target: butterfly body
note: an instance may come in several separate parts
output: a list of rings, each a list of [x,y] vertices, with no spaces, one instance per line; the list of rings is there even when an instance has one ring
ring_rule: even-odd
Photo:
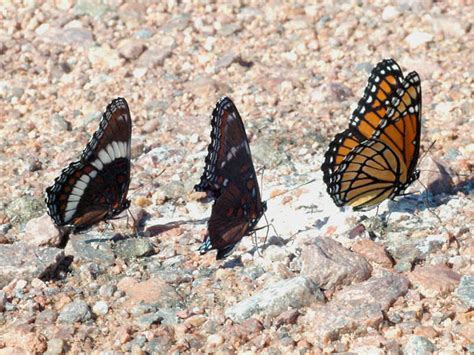
[[[198,250],[203,254],[212,249],[218,249],[217,259],[222,259],[230,254],[243,237],[252,233],[266,209],[266,203],[261,201],[260,191],[254,167],[252,162],[249,144],[242,120],[233,102],[228,97],[223,97],[217,103],[212,115],[211,143],[208,148],[208,154],[205,161],[206,165],[200,183],[195,186],[195,190],[206,192],[215,199],[210,219],[208,223],[208,236]]]
[[[363,97],[353,114],[348,129],[336,136],[325,155],[325,161],[322,166],[324,177],[328,192],[337,206],[349,205],[356,209],[365,209],[375,206],[386,199],[392,199],[402,194],[405,189],[420,176],[416,166],[419,155],[421,128],[421,88],[419,76],[415,71],[404,78],[397,64],[392,60],[384,60],[376,66],[372,73]]]
[[[49,214],[57,226],[65,227],[75,232],[86,230],[96,223],[113,218],[128,208],[130,204],[127,195],[130,182],[131,130],[131,118],[129,109],[125,99],[120,98],[112,101],[103,116],[98,129],[94,134],[84,150],[79,160],[70,164],[55,180],[54,184],[46,189],[46,201]]]

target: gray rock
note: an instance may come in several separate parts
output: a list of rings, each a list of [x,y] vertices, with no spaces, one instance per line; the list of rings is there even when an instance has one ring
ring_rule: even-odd
[[[214,68],[215,72],[218,72],[228,67],[233,63],[239,58],[239,54],[232,51],[230,51],[219,57],[215,64]]]
[[[87,48],[91,46],[95,43],[93,37],[92,33],[89,29],[71,27],[73,28],[67,28],[51,27],[46,24],[42,24],[36,31],[36,33],[42,42],[65,46],[73,45]]]
[[[460,283],[456,290],[455,291],[456,296],[466,305],[469,307],[474,308],[474,275],[466,275],[461,278]]]
[[[146,52],[141,55],[137,62],[137,67],[152,68],[158,66],[163,66],[165,59],[169,58],[172,54],[173,48],[172,46],[151,46]]]
[[[372,268],[365,258],[358,254],[352,252],[345,248],[339,243],[329,238],[316,238],[309,244],[305,245],[301,256],[302,264],[301,274],[309,276],[315,282],[323,289],[332,289],[340,285],[348,285],[354,282],[364,281],[371,276]]]
[[[0,312],[3,312],[5,309],[6,299],[6,295],[4,291],[0,291]]]
[[[106,285],[102,285],[99,289],[99,295],[103,297],[112,297],[117,288],[115,285],[107,284]]]
[[[408,292],[409,282],[406,278],[398,274],[388,273],[387,275],[379,277],[374,277],[364,282],[346,287],[341,292],[337,293],[334,299],[341,301],[354,301],[359,300],[368,303],[375,303],[379,304],[380,308],[387,311],[392,304],[401,296]]]
[[[410,337],[403,350],[403,355],[412,355],[429,354],[433,353],[436,349],[433,343],[426,338],[422,336],[414,335]]]
[[[131,258],[147,256],[153,255],[155,252],[153,245],[149,239],[139,238],[130,238],[132,239],[127,239],[116,242],[112,247],[115,254],[122,257],[127,259]]]
[[[401,273],[405,272],[409,272],[412,268],[412,262],[411,262],[408,260],[401,260],[395,265],[394,269],[398,272]]]
[[[114,264],[115,258],[111,245],[111,241],[115,234],[113,233],[100,233],[92,231],[84,234],[74,234],[70,236],[70,239],[65,249],[65,253],[68,255],[72,255],[76,261],[92,262],[97,263],[103,266],[109,266]]]
[[[109,6],[108,6],[101,1],[85,0],[78,0],[75,5],[73,9],[75,15],[88,15],[92,17],[100,17],[110,10]]]
[[[37,317],[36,316],[35,324],[46,325],[52,325],[56,320],[58,316],[58,312],[54,310],[48,309],[44,309],[46,310],[41,311]]]
[[[0,289],[14,279],[23,279],[29,281],[35,278],[49,278],[55,275],[58,270],[68,264],[68,260],[65,258],[64,251],[60,249],[51,247],[41,248],[27,245],[23,243],[16,243],[14,244],[0,245]]]
[[[93,313],[99,315],[106,315],[108,312],[109,308],[107,302],[103,301],[99,301],[95,303],[92,309]]]
[[[23,196],[13,200],[5,209],[5,213],[10,220],[12,224],[17,224],[22,225],[28,221],[34,218],[41,216],[44,212],[44,202],[31,196]]]
[[[229,24],[223,25],[219,31],[218,30],[219,35],[225,36],[229,36],[239,31],[241,31],[242,27],[239,23],[231,23]]]
[[[149,313],[142,316],[141,316],[135,320],[135,324],[140,328],[144,330],[144,329],[148,329],[152,324],[160,324],[163,319],[162,315],[158,312],[154,313]]]
[[[225,311],[226,316],[237,322],[241,322],[251,317],[256,314],[260,314],[270,316],[276,316],[290,308],[297,309],[318,301],[323,302],[324,296],[316,284],[310,278],[300,276],[287,280],[283,280],[269,286],[264,289],[232,306]]]
[[[67,323],[84,322],[90,320],[92,316],[91,312],[86,302],[82,300],[77,300],[65,305],[59,314],[58,321],[62,323]]]
[[[183,14],[174,17],[167,23],[163,26],[161,27],[161,31],[166,32],[170,32],[176,30],[181,31],[185,29],[189,24],[190,18],[191,20],[191,15],[189,14]]]
[[[58,338],[54,338],[50,340],[49,340],[47,344],[47,351],[43,354],[48,355],[55,355],[64,354],[65,350],[65,343],[63,339]]]

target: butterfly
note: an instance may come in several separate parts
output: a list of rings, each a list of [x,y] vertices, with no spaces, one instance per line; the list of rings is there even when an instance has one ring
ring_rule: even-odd
[[[372,72],[363,96],[351,117],[348,129],[337,135],[329,145],[322,168],[324,181],[328,192],[337,206],[350,205],[356,210],[369,208],[377,205],[386,199],[392,199],[402,194],[405,189],[420,176],[416,167],[419,156],[421,125],[421,83],[417,72],[410,72],[405,79],[400,68],[394,60],[386,59],[379,63]]]
[[[205,167],[199,184],[195,185],[194,190],[206,192],[215,199],[212,209],[211,217],[208,222],[208,235],[198,250],[202,255],[213,249],[217,249],[217,259],[222,259],[230,255],[243,237],[251,234],[267,208],[266,203],[262,201],[248,141],[242,119],[233,102],[227,97],[222,97],[217,103],[212,113],[211,126],[211,142],[208,148],[208,154],[205,160]]]
[[[57,226],[64,227],[73,232],[78,232],[88,229],[96,223],[113,218],[128,208],[130,204],[127,195],[130,182],[131,133],[132,125],[130,111],[126,100],[122,98],[117,98],[108,105],[103,115],[98,128],[86,146],[79,160],[72,163],[64,169],[51,186],[46,189],[46,202],[49,214]]]

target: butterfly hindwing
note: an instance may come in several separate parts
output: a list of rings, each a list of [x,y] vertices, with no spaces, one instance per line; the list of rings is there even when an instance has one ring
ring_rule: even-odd
[[[208,148],[208,154],[206,158],[206,165],[200,183],[195,186],[195,190],[208,192],[215,200],[208,226],[209,235],[200,248],[202,254],[211,249],[218,249],[217,259],[227,257],[244,236],[251,233],[265,210],[265,205],[261,200],[260,192],[247,137],[242,120],[233,102],[228,97],[223,97],[217,103],[212,115],[211,123],[212,127],[211,136],[211,143]]]
[[[131,118],[129,109],[125,99],[119,98],[112,101],[104,113],[98,129],[94,134],[84,150],[79,161],[74,162],[62,171],[61,175],[55,179],[55,183],[46,189],[46,201],[49,214],[58,226],[66,226],[75,231],[80,231],[88,228],[96,223],[113,217],[129,207],[127,196],[130,179],[131,125]]]

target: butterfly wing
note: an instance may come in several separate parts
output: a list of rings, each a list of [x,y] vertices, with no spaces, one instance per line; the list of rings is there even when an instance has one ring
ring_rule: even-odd
[[[397,89],[402,86],[403,78],[402,72],[398,64],[392,59],[385,59],[376,65],[372,71],[362,97],[359,102],[357,107],[352,114],[348,129],[337,135],[331,143],[325,155],[325,160],[322,166],[324,176],[324,180],[327,185],[329,177],[333,174],[335,169],[343,160],[352,149],[357,146],[363,141],[371,138],[386,116],[391,100],[395,97]]]
[[[108,105],[98,128],[84,150],[79,161],[71,163],[55,180],[54,184],[46,189],[46,201],[49,214],[58,226],[69,226],[75,231],[84,230],[96,223],[113,217],[129,207],[127,196],[130,180],[131,130],[131,116],[127,102],[122,98],[117,98]]]
[[[386,117],[388,108],[391,104],[392,100],[396,95],[398,89],[401,88],[403,81],[403,74],[398,64],[392,59],[385,59],[376,65],[368,79],[368,83],[364,91],[364,93],[352,115],[350,121],[349,126],[355,136],[361,141],[371,138],[382,122]]]
[[[401,88],[397,89],[396,93],[387,109],[386,119],[382,122],[372,138],[364,141],[354,147],[337,167],[333,174],[326,176],[325,182],[327,183],[329,193],[337,206],[350,205],[356,210],[375,206],[387,198],[393,198],[398,195],[419,176],[416,166],[419,154],[421,127],[421,87],[418,73],[413,72],[408,75]]]
[[[231,99],[227,97],[222,97],[217,103],[212,113],[211,124],[211,142],[208,147],[208,154],[205,160],[205,167],[199,184],[195,185],[194,189],[197,191],[204,191],[215,197],[219,195],[225,180],[231,174],[229,168],[228,161],[232,160],[233,156],[237,150],[245,149],[248,152],[244,159],[249,160],[253,170],[249,145],[243,122],[237,109]]]
[[[208,148],[208,154],[204,171],[199,184],[195,186],[195,191],[205,191],[216,198],[208,225],[209,236],[204,242],[200,249],[202,254],[212,249],[218,249],[217,259],[223,258],[230,254],[238,242],[252,231],[265,210],[265,205],[262,201],[248,141],[242,120],[233,102],[228,97],[223,97],[217,103],[212,115],[211,143]]]

